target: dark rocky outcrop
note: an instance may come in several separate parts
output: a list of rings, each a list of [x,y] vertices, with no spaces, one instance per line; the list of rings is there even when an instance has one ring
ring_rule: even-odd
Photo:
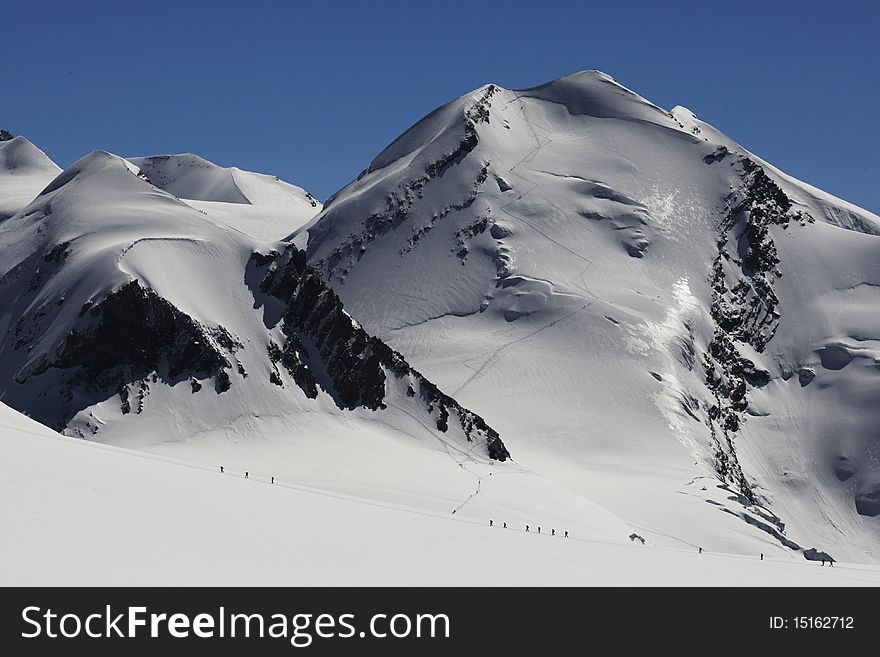
[[[15,381],[22,384],[53,369],[62,371],[61,390],[64,407],[60,422],[54,422],[61,430],[75,414],[90,404],[118,394],[123,415],[132,412],[132,405],[128,385],[135,384],[139,389],[137,413],[142,410],[149,377],[160,378],[171,386],[188,379],[195,394],[203,387],[198,379],[216,377],[215,390],[220,393],[230,389],[231,382],[225,369],[232,367],[225,353],[232,353],[241,346],[223,327],[206,327],[151,290],[143,287],[135,280],[108,295],[98,303],[88,304],[81,311],[82,322],[69,332],[53,354],[44,356],[33,366],[19,373]]]
[[[792,221],[803,225],[812,220],[807,214],[793,211],[791,201],[762,168],[744,156],[738,163],[743,186],[730,194],[710,280],[712,292],[711,315],[715,325],[714,335],[703,358],[705,379],[716,400],[708,409],[710,433],[715,449],[716,470],[721,477],[736,484],[742,495],[754,504],[755,497],[739,463],[733,438],[745,420],[749,389],[767,385],[771,378],[769,373],[744,356],[739,345],[747,345],[760,354],[777,331],[780,318],[774,280],[782,275],[778,268],[779,259],[770,230],[772,226],[788,227]],[[706,158],[709,165],[720,158]],[[722,159],[730,153],[718,153]]]
[[[280,326],[286,339],[284,346],[269,344],[270,360],[283,365],[307,396],[316,396],[318,384],[344,409],[365,408],[376,411],[385,409],[389,378],[407,381],[406,396],[412,398],[420,396],[426,415],[433,417],[438,431],[447,432],[451,418],[457,419],[468,441],[480,438],[485,440],[488,454],[492,459],[503,461],[510,456],[499,435],[479,416],[464,408],[407,364],[403,357],[377,338],[370,335],[346,313],[338,296],[306,262],[304,253],[291,245],[282,253],[270,258],[256,253],[248,266],[260,272],[259,292],[285,304]],[[275,372],[273,382],[281,384],[281,377]]]
[[[318,395],[317,384],[311,371],[303,361],[302,355],[306,351],[295,334],[288,336],[283,349],[274,342],[270,342],[267,350],[270,361],[276,366],[280,363],[287,371],[301,390],[311,399],[315,399]],[[277,366],[270,376],[272,383],[283,387],[283,381],[277,371]]]
[[[361,231],[350,235],[347,241],[314,266],[329,279],[337,278],[344,281],[349,266],[361,258],[366,249],[366,245],[378,237],[395,229],[408,219],[415,202],[423,197],[425,189],[431,182],[441,178],[449,168],[459,163],[478,146],[479,140],[477,124],[490,122],[491,99],[499,88],[489,85],[484,93],[464,110],[465,133],[463,139],[450,151],[425,166],[424,174],[397,187],[387,195],[384,210],[369,215],[363,222]],[[405,251],[409,251],[434,224],[449,214],[470,206],[488,177],[488,163],[485,163],[476,178],[473,189],[465,199],[453,204],[431,217],[429,224],[416,230]]]
[[[68,368],[79,367],[84,385],[99,387],[111,384],[121,385],[129,380],[142,379],[154,371],[164,370],[163,374],[171,383],[190,376],[210,377],[231,366],[210,334],[224,336],[224,342],[230,346],[235,343],[222,327],[209,330],[151,290],[141,287],[137,281],[132,281],[90,308],[86,314],[95,320],[89,328],[70,331],[56,358],[50,363],[51,367]]]
[[[826,552],[813,548],[803,549],[804,558],[810,561],[815,561],[832,562],[836,561],[833,557]]]
[[[427,224],[416,230],[408,240],[406,246],[399,251],[401,255],[413,250],[424,236],[431,231],[438,222],[451,214],[465,209],[471,206],[476,199],[478,194],[488,177],[489,164],[485,164],[479,172],[471,190],[466,198],[456,203],[450,204],[441,211],[432,215]],[[456,235],[459,246],[457,253],[460,258],[464,259],[461,253],[463,248],[467,252],[460,230]],[[468,235],[468,239],[473,238],[477,233]],[[478,226],[481,220],[477,220]]]

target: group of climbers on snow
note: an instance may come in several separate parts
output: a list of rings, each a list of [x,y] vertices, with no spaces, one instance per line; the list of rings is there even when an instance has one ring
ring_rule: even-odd
[[[821,565],[824,566],[827,560],[829,566],[833,567],[834,560],[829,557],[821,560]],[[494,519],[489,519],[489,526],[494,528]],[[220,472],[221,474],[225,473],[224,465],[220,465]],[[551,536],[556,536],[556,530],[551,527]],[[275,477],[271,475],[270,480],[271,485],[275,483]],[[526,524],[525,527],[525,532],[530,532],[530,525]],[[569,537],[569,532],[565,529],[564,534],[565,539]],[[244,476],[245,480],[249,478],[249,472],[245,471]],[[698,546],[698,554],[702,554],[703,550],[701,546]],[[541,535],[541,526],[537,526],[537,533]],[[503,522],[503,528],[508,529],[507,522]],[[762,562],[764,558],[764,556],[762,552],[759,557]],[[644,539],[638,537],[641,541],[644,545]],[[634,535],[629,538],[633,539]]]
[[[220,472],[221,474],[225,473],[225,469],[223,465],[220,465]],[[270,479],[270,483],[273,484],[275,483],[275,477],[271,475]],[[249,479],[249,471],[245,471],[244,476],[245,479]]]
[[[525,527],[525,532],[530,532],[530,525],[526,524]],[[494,527],[494,522],[491,518],[489,522],[489,527]],[[551,528],[551,536],[556,536],[556,530]],[[569,537],[569,533],[566,529],[564,532],[564,537],[567,538]],[[541,528],[539,525],[537,528],[537,533],[540,534],[541,532]],[[507,529],[507,524],[505,521],[503,524],[503,528]]]

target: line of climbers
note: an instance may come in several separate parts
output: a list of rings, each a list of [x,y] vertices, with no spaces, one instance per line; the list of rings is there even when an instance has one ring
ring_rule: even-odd
[[[490,518],[489,523],[489,527],[494,527],[494,521]],[[530,525],[525,525],[525,532],[530,532]],[[556,536],[556,530],[551,528],[551,536]],[[566,529],[564,532],[564,537],[567,538],[569,537],[569,533]],[[539,525],[537,528],[537,533],[540,534],[541,532],[541,528]],[[507,529],[507,524],[505,521],[503,524],[503,528]]]
[[[224,465],[220,465],[220,472],[221,474],[225,473]],[[249,478],[249,471],[245,471],[244,476],[245,480]],[[273,484],[275,483],[275,477],[271,475],[270,479],[270,483]]]

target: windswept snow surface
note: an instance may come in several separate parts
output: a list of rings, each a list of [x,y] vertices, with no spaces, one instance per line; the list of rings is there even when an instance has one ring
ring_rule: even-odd
[[[235,167],[221,167],[193,154],[129,158],[153,184],[177,197],[198,210],[253,237],[263,240],[277,240],[306,224],[322,209],[322,204],[301,188],[281,180],[275,176],[244,171]]]
[[[880,218],[782,174],[682,108],[667,113],[600,72],[590,71],[524,91],[487,85],[433,112],[383,151],[360,177],[332,197],[308,229],[308,259],[329,281],[355,317],[500,431],[515,457],[575,494],[597,502],[628,523],[678,535],[689,526],[693,540],[734,542],[756,535],[858,561],[880,560],[880,469],[877,424],[880,419]],[[729,489],[719,496],[714,479],[726,480]]]
[[[64,171],[25,210],[0,223],[0,355],[0,398],[9,405],[54,428],[75,436],[136,446],[177,445],[210,433],[219,444],[237,438],[256,445],[269,429],[288,437],[353,433],[362,437],[367,450],[373,433],[387,448],[406,441],[429,453],[440,452],[450,470],[457,465],[446,453],[472,455],[476,459],[506,458],[500,439],[482,420],[442,394],[390,350],[363,333],[319,279],[303,270],[305,257],[276,242],[264,243],[215,221],[147,181],[133,163],[105,152],[93,152]],[[331,441],[327,450],[341,449]]]
[[[13,215],[29,203],[60,173],[61,169],[44,153],[24,137],[18,136],[11,139],[0,142],[0,221]]]
[[[782,552],[759,559],[718,552],[699,555],[693,547],[632,543],[618,533],[620,528],[597,508],[581,508],[568,538],[549,535],[549,523],[539,535],[518,525],[489,527],[483,510],[463,509],[455,515],[439,512],[417,499],[391,496],[384,500],[310,486],[274,470],[252,469],[246,481],[242,471],[227,464],[225,475],[214,469],[60,436],[0,404],[0,554],[1,585],[210,585],[554,585],[855,586],[880,584],[880,568],[839,563],[829,569]],[[528,482],[529,477],[498,468],[482,495],[491,496],[494,485],[501,500],[510,489]],[[532,503],[552,509],[558,500],[545,492],[532,496]],[[269,484],[270,471],[276,474],[276,484]]]

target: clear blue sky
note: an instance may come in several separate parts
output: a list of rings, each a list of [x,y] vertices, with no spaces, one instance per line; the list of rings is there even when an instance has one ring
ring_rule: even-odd
[[[680,103],[787,172],[874,211],[880,213],[880,46],[880,1],[751,1],[590,2],[480,1],[267,2],[262,0],[69,2],[5,0],[0,11],[0,126],[30,138],[62,166],[99,147],[124,156],[193,151],[217,163],[276,174],[324,198],[356,176],[389,142],[434,107],[490,81],[513,88],[536,85],[580,69],[599,68],[665,109]]]

